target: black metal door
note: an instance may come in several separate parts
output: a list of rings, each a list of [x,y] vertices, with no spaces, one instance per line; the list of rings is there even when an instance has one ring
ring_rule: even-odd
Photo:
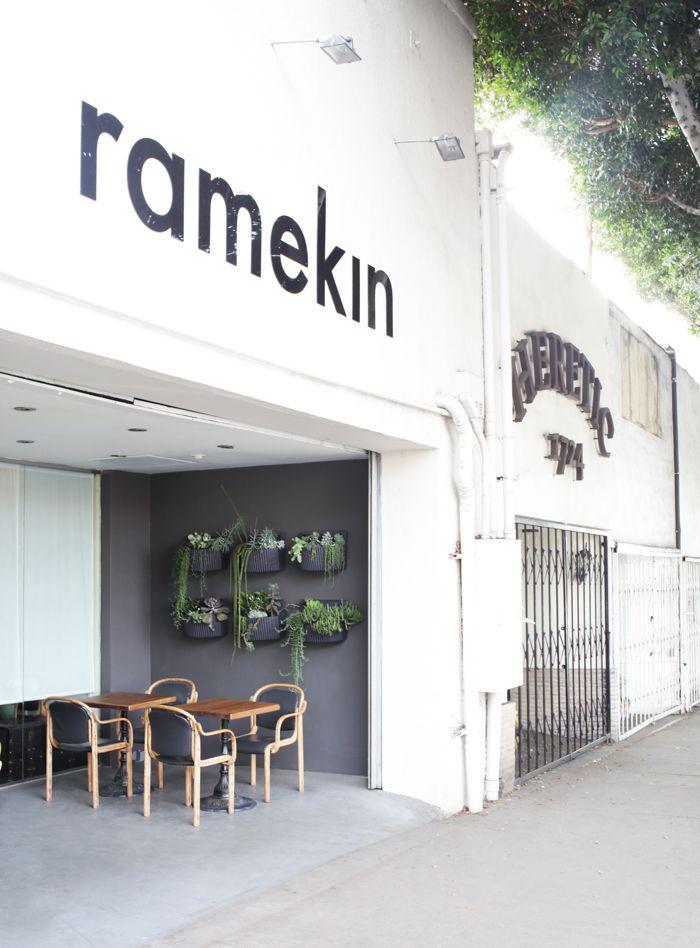
[[[517,706],[516,748],[516,776],[523,777],[541,768],[568,757],[609,734],[609,667],[607,577],[607,538],[598,534],[522,522],[517,524],[517,533],[522,545],[523,630],[524,674],[522,687],[510,693]]]

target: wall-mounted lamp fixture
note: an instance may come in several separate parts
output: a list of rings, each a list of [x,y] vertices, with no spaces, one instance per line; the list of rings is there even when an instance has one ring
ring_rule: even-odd
[[[273,41],[271,45],[318,44],[323,51],[337,64],[342,64],[358,62],[361,58],[354,48],[353,38],[337,34],[329,37],[304,40]]]
[[[416,140],[395,140],[395,144],[420,143],[434,143],[443,161],[449,161],[457,160],[465,158],[458,136],[453,133],[445,133],[428,139]]]

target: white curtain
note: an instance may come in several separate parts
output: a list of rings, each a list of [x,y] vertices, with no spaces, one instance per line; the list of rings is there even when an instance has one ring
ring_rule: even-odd
[[[21,700],[22,688],[22,642],[21,638],[22,616],[22,592],[20,570],[21,546],[21,518],[20,495],[21,471],[19,467],[0,464],[0,601],[2,605],[2,616],[0,620],[0,705]]]
[[[5,467],[0,472],[0,525],[4,536],[14,523],[15,542],[1,543],[0,594],[6,606],[11,601],[18,603],[15,612],[10,609],[8,634],[3,633],[0,651],[0,703],[35,700],[54,694],[80,694],[94,691],[97,686],[94,583],[94,480],[93,475],[38,468]]]

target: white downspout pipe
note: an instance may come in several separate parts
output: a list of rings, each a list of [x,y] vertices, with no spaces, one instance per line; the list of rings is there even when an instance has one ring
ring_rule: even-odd
[[[505,190],[505,176],[507,161],[514,147],[509,142],[498,149],[496,199],[498,218],[499,331],[500,349],[501,423],[502,447],[502,491],[503,495],[502,514],[502,536],[508,539],[515,538],[514,507],[512,391],[511,370],[511,319],[508,241],[508,209]]]
[[[491,537],[492,471],[491,454],[482,429],[482,423],[474,403],[467,393],[461,393],[458,397],[466,412],[480,452],[481,460],[481,534],[483,538]]]
[[[512,151],[512,144],[506,144],[497,149],[497,171],[496,200],[498,219],[499,339],[499,369],[502,451],[502,518],[499,527],[499,536],[509,540],[515,538],[513,491],[513,453],[511,369],[511,326],[507,220],[507,206],[505,192],[505,173],[507,160]],[[499,800],[502,703],[505,696],[499,692],[489,692],[486,697],[486,767],[485,794],[488,801]]]
[[[482,275],[482,315],[484,390],[484,432],[489,451],[490,458],[495,462],[496,454],[496,422],[493,297],[492,239],[491,234],[491,180],[492,168],[491,161],[493,154],[492,136],[490,130],[484,129],[476,133],[476,147],[479,164],[480,221],[481,265]],[[496,503],[491,503],[491,519],[488,529],[489,535],[497,536],[497,514]]]
[[[461,601],[460,605],[462,646],[461,662],[464,772],[466,806],[471,813],[482,812],[484,793],[484,732],[479,693],[475,685],[475,658],[472,642],[475,631],[474,626],[468,622],[469,609],[475,598],[474,582],[475,576],[473,565],[475,552],[474,523],[475,494],[472,476],[472,460],[473,432],[466,411],[459,400],[451,396],[438,396],[437,405],[448,412],[455,426],[457,437],[457,447],[454,478],[458,496],[460,551]]]

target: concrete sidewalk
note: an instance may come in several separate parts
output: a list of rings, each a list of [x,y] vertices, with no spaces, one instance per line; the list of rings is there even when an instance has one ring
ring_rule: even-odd
[[[648,948],[698,946],[700,935],[700,712],[668,720],[623,744],[603,746],[527,784],[480,816],[463,815],[435,822],[357,851],[249,900],[233,901],[156,943],[169,948],[267,948],[274,944],[290,948],[361,946],[520,948],[551,946]]]

